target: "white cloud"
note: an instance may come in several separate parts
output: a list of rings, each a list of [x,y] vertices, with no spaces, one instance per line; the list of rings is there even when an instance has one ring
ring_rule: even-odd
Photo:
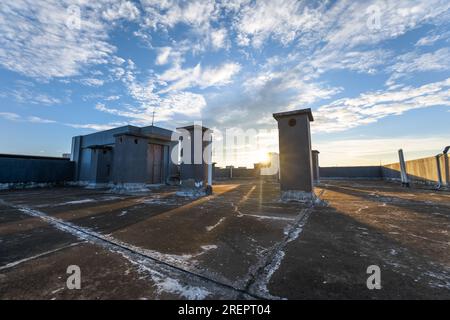
[[[385,65],[387,61],[392,58],[392,52],[380,49],[373,49],[375,50],[358,51],[354,50],[350,51],[334,50],[329,51],[327,50],[320,50],[313,55],[310,59],[305,60],[297,69],[301,70],[304,67],[312,67],[314,71],[315,77],[327,71],[335,69],[349,70],[358,72],[371,74],[376,72],[377,68]]]
[[[79,129],[88,129],[97,131],[101,131],[111,129],[117,127],[126,125],[126,123],[114,122],[115,123],[101,124],[90,123],[86,124],[69,124],[71,123],[64,124],[67,126]]]
[[[163,65],[167,63],[169,59],[169,56],[171,52],[171,48],[169,47],[164,47],[159,49],[159,52],[156,59],[156,64],[161,65]]]
[[[36,123],[47,124],[52,123],[56,123],[56,121],[47,119],[39,118],[41,117],[33,116],[23,117],[18,114],[9,112],[0,112],[0,117],[10,121],[27,122]]]
[[[85,85],[94,87],[98,87],[103,85],[104,84],[104,80],[95,78],[84,78],[86,79],[81,79],[80,82]]]
[[[189,92],[181,92],[179,93],[173,93],[164,98],[160,106],[156,110],[158,115],[163,116],[164,120],[170,120],[173,114],[177,113],[189,117],[197,118],[201,117],[201,113],[206,105],[206,101],[202,95]]]
[[[313,143],[313,148],[320,150],[320,166],[337,166],[360,165],[377,165],[398,162],[398,148],[404,150],[406,160],[410,160],[423,157],[428,157],[441,151],[449,143],[450,135],[437,137],[409,136],[405,136],[393,138],[368,138],[321,141]]]
[[[45,124],[52,123],[56,123],[56,121],[47,119],[45,119],[35,116],[29,116],[27,119],[27,121],[34,123],[40,123]]]
[[[120,96],[118,95],[112,95],[105,98],[106,101],[112,101],[119,100],[120,98]]]
[[[211,41],[213,48],[220,49],[220,48],[224,48],[228,46],[227,41],[227,30],[224,28],[220,28],[222,29],[214,30],[211,33]]]
[[[231,83],[231,78],[240,71],[241,67],[239,64],[230,62],[222,65],[216,68],[205,68],[201,74],[201,78],[198,82],[199,86],[203,88],[211,86],[219,86]]]
[[[215,6],[214,2],[197,0],[191,1],[185,1],[167,0],[163,1],[159,0],[140,0],[146,14],[145,25],[155,28],[161,27],[170,28],[179,23],[184,23],[192,26],[198,29],[209,27],[210,20],[215,18]]]
[[[3,92],[4,97],[8,96],[12,98],[18,102],[22,104],[45,105],[52,105],[61,103],[61,100],[46,94],[29,88],[29,86],[20,86],[19,88]]]
[[[189,92],[175,92],[163,97],[158,97],[158,103],[154,103],[151,99],[144,98],[140,107],[127,106],[123,109],[107,108],[105,104],[99,103],[95,106],[96,110],[103,112],[127,118],[134,123],[140,125],[149,125],[153,119],[153,111],[155,111],[155,121],[165,121],[172,120],[175,115],[179,114],[186,118],[200,118],[202,110],[206,107],[206,102],[203,96],[201,95]]]
[[[426,36],[421,38],[417,41],[415,45],[418,46],[428,46],[433,44],[440,39],[441,39],[442,36],[440,35],[429,35],[431,36]]]
[[[187,88],[196,86],[201,88],[205,88],[213,86],[222,86],[231,83],[233,76],[239,72],[241,68],[239,64],[231,62],[229,62],[215,68],[213,67],[208,67],[204,68],[199,64],[192,68],[182,69],[178,64],[163,73],[159,78],[163,81],[171,83],[167,88],[160,92],[168,92],[174,90],[181,90]]]
[[[393,115],[400,115],[410,110],[438,106],[450,106],[450,78],[443,81],[432,83],[418,87],[404,87],[398,90],[387,90],[365,93],[356,98],[346,98],[337,100],[330,104],[319,107],[314,113],[315,120],[312,124],[312,130],[315,132],[331,132],[342,131],[359,126],[375,122],[385,117]]]
[[[435,0],[423,1],[417,0],[383,1],[375,0],[373,1],[340,1],[323,15],[322,28],[318,32],[326,35],[324,40],[328,43],[327,45],[334,48],[353,48],[358,45],[376,44],[384,40],[395,38],[423,24],[434,21],[438,22],[440,18],[446,14],[450,7],[449,2],[444,0]],[[374,12],[369,8],[376,8],[380,14],[377,18]],[[376,23],[376,27],[370,27],[372,21]],[[379,18],[378,22],[372,19]]]
[[[0,112],[0,117],[1,117],[7,120],[12,121],[17,121],[21,119],[21,118],[18,114],[9,112]]]
[[[137,81],[136,76],[134,62],[129,59],[118,74],[117,72],[118,79],[124,83],[130,96],[137,101],[138,106],[125,105],[120,108],[109,108],[104,104],[98,103],[95,108],[99,111],[108,113],[122,117],[129,118],[135,125],[149,125],[153,119],[153,111],[156,111],[155,121],[163,121],[172,120],[178,114],[187,117],[200,117],[202,111],[206,105],[206,101],[202,95],[190,92],[168,90],[168,92],[157,92],[157,88],[167,86],[167,83],[163,81],[153,74],[145,81]]]
[[[305,48],[311,48],[318,45],[325,45],[325,51],[331,52],[338,49],[348,51],[362,45],[373,45],[385,40],[395,38],[421,25],[428,23],[444,23],[448,20],[449,2],[445,0],[431,0],[427,1],[413,0],[383,1],[378,0],[358,1],[343,0],[331,3],[327,2],[306,2],[291,0],[263,0],[252,2],[243,6],[236,4],[231,6],[235,16],[234,27],[238,33],[236,42],[243,46],[251,44],[255,47],[260,47],[270,38],[280,42],[285,45],[292,43],[301,45]],[[375,8],[379,13],[379,20],[376,28],[372,28],[370,23],[374,16],[370,8]]]
[[[303,2],[292,0],[263,0],[256,1],[248,5],[241,9],[235,26],[239,33],[239,44],[244,45],[251,42],[255,47],[260,47],[270,36],[284,44],[291,42],[301,34],[310,31],[320,23],[321,5],[317,8],[309,7]]]
[[[416,72],[433,71],[445,71],[450,70],[450,48],[443,48],[432,52],[420,54],[416,52],[412,52],[401,55],[396,58],[396,63],[388,68],[388,72],[392,74],[386,83],[391,86],[395,80],[406,76],[410,76]]]
[[[107,1],[91,3],[75,1],[60,1],[55,0],[43,1],[19,0],[3,2],[0,8],[0,64],[7,69],[32,77],[45,79],[55,77],[69,77],[79,74],[85,66],[107,62],[109,57],[114,52],[115,48],[107,42],[107,33],[108,27],[100,17],[102,10],[109,6]],[[74,11],[68,8],[79,8],[80,16]],[[79,7],[71,7],[72,3]]]
[[[132,21],[138,18],[140,13],[138,8],[130,1],[122,1],[113,4],[113,5],[105,10],[102,15],[106,20],[111,21],[120,19],[124,19]]]

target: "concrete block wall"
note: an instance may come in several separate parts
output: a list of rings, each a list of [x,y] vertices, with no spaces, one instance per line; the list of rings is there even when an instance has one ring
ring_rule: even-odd
[[[69,181],[73,181],[74,167],[74,163],[70,159],[64,158],[43,157],[35,156],[0,154],[0,183],[3,184],[26,183],[55,183]]]

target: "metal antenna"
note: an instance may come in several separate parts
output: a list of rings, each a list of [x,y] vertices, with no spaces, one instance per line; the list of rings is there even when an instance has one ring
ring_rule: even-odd
[[[152,127],[154,125],[154,121],[155,111],[155,106],[152,114]]]

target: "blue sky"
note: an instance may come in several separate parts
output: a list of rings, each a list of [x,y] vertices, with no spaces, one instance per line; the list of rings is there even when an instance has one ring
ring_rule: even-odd
[[[450,143],[450,2],[434,0],[420,1],[295,1],[291,0],[229,1],[94,1],[17,1],[3,2],[0,11],[0,109],[0,153],[56,155],[70,151],[71,137],[126,124],[141,126],[150,125],[154,109],[156,125],[172,129],[191,121],[200,121],[217,131],[233,128],[262,130],[259,148],[261,152],[244,153],[227,164],[250,165],[264,152],[277,150],[276,123],[271,113],[309,107],[313,109],[312,137],[313,147],[321,151],[321,165],[359,165],[395,162],[397,148],[403,148],[408,159],[436,154]]]

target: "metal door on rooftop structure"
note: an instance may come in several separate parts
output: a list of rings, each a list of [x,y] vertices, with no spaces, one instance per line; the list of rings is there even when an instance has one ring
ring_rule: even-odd
[[[95,170],[96,168],[95,177],[95,181],[98,183],[106,183],[110,181],[111,168],[112,158],[112,149],[108,149],[104,148],[106,149],[93,149],[94,156],[96,157],[96,163]]]
[[[149,143],[148,148],[148,154],[147,152],[148,163],[149,183],[154,184],[158,184],[163,183],[163,145]]]

